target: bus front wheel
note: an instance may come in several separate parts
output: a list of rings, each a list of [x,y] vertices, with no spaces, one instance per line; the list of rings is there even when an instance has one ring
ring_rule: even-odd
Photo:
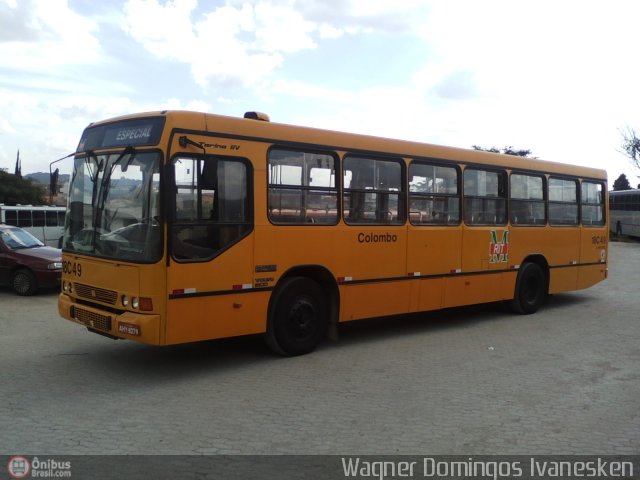
[[[328,312],[323,290],[315,281],[304,277],[294,277],[284,280],[275,293],[269,316],[266,338],[268,346],[277,353],[287,356],[293,356],[305,354],[314,350],[324,337],[326,331]]]
[[[517,279],[514,298],[509,304],[510,308],[517,313],[524,314],[531,314],[536,312],[543,304],[547,294],[547,288],[545,275],[541,267],[535,263],[525,263],[520,269]]]

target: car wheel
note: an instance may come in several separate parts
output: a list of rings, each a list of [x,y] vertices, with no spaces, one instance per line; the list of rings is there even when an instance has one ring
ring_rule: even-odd
[[[36,292],[37,288],[37,283],[36,279],[34,275],[30,270],[24,269],[20,269],[15,272],[12,279],[12,286],[14,290],[18,295],[23,296],[27,296],[32,295]]]

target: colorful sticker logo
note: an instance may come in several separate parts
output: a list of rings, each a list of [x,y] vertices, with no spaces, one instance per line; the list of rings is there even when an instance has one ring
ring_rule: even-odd
[[[489,256],[489,263],[493,264],[496,263],[508,263],[509,243],[508,239],[509,231],[507,230],[501,230],[501,238],[499,238],[499,230],[491,230],[490,233],[491,238]]]

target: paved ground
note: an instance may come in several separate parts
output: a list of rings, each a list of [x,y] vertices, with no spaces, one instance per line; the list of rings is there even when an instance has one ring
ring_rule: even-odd
[[[271,355],[259,338],[236,339],[176,347],[156,348],[105,339],[57,317],[55,292],[22,299],[0,288],[0,454],[198,454],[202,453],[407,454],[640,454],[640,300],[639,296],[640,244],[611,244],[610,280],[591,289],[553,297],[545,308],[534,316],[515,316],[496,305],[409,318],[361,323],[342,327],[340,341],[326,344],[309,356],[285,359]]]

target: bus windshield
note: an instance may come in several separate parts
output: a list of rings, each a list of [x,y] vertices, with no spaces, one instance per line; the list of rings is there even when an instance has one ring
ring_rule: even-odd
[[[129,147],[117,152],[95,154],[91,150],[75,157],[74,166],[69,192],[69,211],[66,219],[63,242],[63,250],[78,253],[134,262],[146,263],[158,261],[162,252],[162,229],[159,222],[160,196],[159,182],[160,156],[159,152],[136,152],[134,148]]]

